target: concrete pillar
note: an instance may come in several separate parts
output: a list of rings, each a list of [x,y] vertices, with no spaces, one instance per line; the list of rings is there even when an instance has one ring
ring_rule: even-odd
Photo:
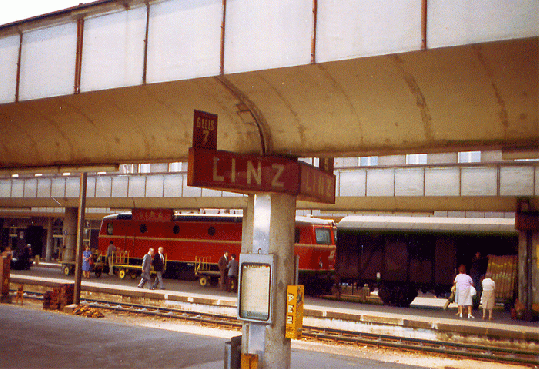
[[[65,215],[63,224],[64,246],[65,248],[63,258],[64,261],[74,261],[75,259],[76,242],[77,232],[77,227],[78,209],[76,208],[70,207],[65,209]]]
[[[45,261],[50,262],[53,251],[53,227],[54,219],[52,218],[48,218],[48,221],[46,225],[46,242],[45,257]]]
[[[518,285],[518,299],[526,306],[527,310],[531,309],[532,304],[539,304],[539,231],[526,230],[526,231],[519,231],[519,239],[518,262],[519,266]]]
[[[296,204],[296,198],[292,196],[283,194],[271,194],[273,195],[249,196],[248,206],[244,213],[242,248],[242,253],[273,254],[275,263],[274,267],[275,279],[272,298],[274,310],[273,322],[271,325],[256,323],[244,323],[242,331],[242,353],[254,353],[258,355],[258,369],[289,369],[291,364],[291,340],[285,338],[286,314],[286,290],[287,286],[294,283],[294,235]]]
[[[78,214],[77,220],[76,245],[76,255],[75,278],[74,292],[73,303],[78,305],[80,302],[82,267],[83,242],[84,234],[84,229],[86,206],[87,184],[87,173],[83,172],[80,176],[80,189]]]

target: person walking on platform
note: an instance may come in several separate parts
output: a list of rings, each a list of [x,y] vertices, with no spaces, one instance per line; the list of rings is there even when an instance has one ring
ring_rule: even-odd
[[[164,289],[163,280],[164,265],[165,259],[163,253],[164,250],[162,246],[158,248],[158,253],[154,255],[153,262],[154,270],[156,273],[156,278],[151,288],[152,289],[159,287],[160,289]]]
[[[237,292],[238,282],[238,277],[239,265],[235,254],[231,254],[231,259],[228,263],[227,268],[228,266],[228,284],[227,289],[228,291]]]
[[[218,266],[220,273],[220,283],[221,289],[225,291],[227,290],[228,260],[228,255],[229,255],[228,251],[224,251],[224,255],[222,255],[218,262]]]
[[[154,253],[154,249],[150,247],[148,253],[144,255],[142,263],[142,276],[140,281],[137,287],[142,289],[147,282],[149,286],[151,282],[150,276],[152,261]]]
[[[117,250],[115,245],[114,245],[113,241],[110,241],[107,251],[107,260],[109,268],[109,275],[113,276],[113,271],[114,259],[116,251]]]
[[[459,269],[459,274],[455,278],[456,291],[455,295],[455,299],[458,306],[458,314],[461,319],[463,316],[463,310],[465,306],[467,306],[468,314],[468,318],[474,318],[472,314],[472,297],[473,293],[472,289],[475,290],[473,285],[473,281],[471,277],[466,274],[466,268],[464,265],[460,265],[458,271]]]
[[[491,320],[493,319],[493,310],[495,303],[495,283],[492,279],[492,273],[487,272],[482,282],[482,288],[481,303],[483,311],[482,319],[486,319],[486,312],[488,311],[489,316],[488,319]]]
[[[32,248],[31,244],[27,244],[23,249],[20,257],[22,269],[29,270],[32,264],[31,257],[32,259]]]

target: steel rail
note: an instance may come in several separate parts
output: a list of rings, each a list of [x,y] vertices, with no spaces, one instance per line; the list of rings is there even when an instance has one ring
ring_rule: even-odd
[[[349,343],[362,344],[371,346],[392,348],[405,351],[426,352],[435,353],[455,357],[465,357],[493,362],[519,364],[535,367],[539,366],[539,352],[470,344],[450,342],[440,342],[423,339],[402,337],[397,336],[340,330],[336,329],[303,326],[303,338],[318,341],[331,341],[337,344],[342,343]],[[228,327],[230,329],[239,329],[243,326],[236,318],[225,315],[190,311],[172,308],[86,298],[82,300],[91,307],[120,312],[125,312],[143,315],[179,319],[216,326]],[[44,294],[37,292],[25,292],[27,298],[41,300]]]

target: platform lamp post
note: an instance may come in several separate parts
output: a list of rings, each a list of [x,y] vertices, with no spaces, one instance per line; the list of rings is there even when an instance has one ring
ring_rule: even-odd
[[[82,273],[82,259],[84,231],[85,213],[86,202],[87,184],[87,172],[82,172],[80,178],[80,187],[79,202],[78,217],[76,257],[74,294],[73,299],[73,304],[80,304],[81,279]]]

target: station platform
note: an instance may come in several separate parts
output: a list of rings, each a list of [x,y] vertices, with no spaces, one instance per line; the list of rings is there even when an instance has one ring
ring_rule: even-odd
[[[156,368],[221,369],[225,367],[224,348],[230,337],[191,328],[191,332],[177,330],[171,327],[152,327],[112,322],[101,319],[89,319],[74,315],[60,314],[46,310],[38,310],[11,304],[0,304],[0,368],[128,368],[141,369]],[[388,362],[374,358],[367,358],[318,350],[293,348],[291,356],[291,368],[297,369],[306,368],[328,369],[339,368],[396,369],[420,369],[426,367]]]
[[[495,309],[493,321],[481,320],[482,310],[474,311],[475,319],[459,318],[456,314],[457,308],[453,303],[447,311],[442,308],[446,300],[426,295],[415,299],[410,308],[401,308],[372,304],[364,304],[320,298],[306,297],[304,309],[304,325],[388,335],[402,335],[424,339],[469,342],[503,345],[516,348],[520,347],[533,348],[539,352],[539,323],[512,319],[510,314],[500,306]],[[103,275],[99,278],[93,276],[89,279],[83,279],[81,286],[81,301],[86,298],[101,299],[120,299],[124,302],[160,304],[192,311],[211,312],[236,317],[237,298],[234,293],[223,291],[215,287],[202,287],[195,281],[182,281],[165,279],[165,290],[137,289],[138,279],[120,279],[115,276]],[[73,282],[73,276],[64,276],[57,264],[41,265],[29,271],[12,271],[11,277],[12,289],[21,284],[25,285],[25,290],[46,289],[65,283]]]

